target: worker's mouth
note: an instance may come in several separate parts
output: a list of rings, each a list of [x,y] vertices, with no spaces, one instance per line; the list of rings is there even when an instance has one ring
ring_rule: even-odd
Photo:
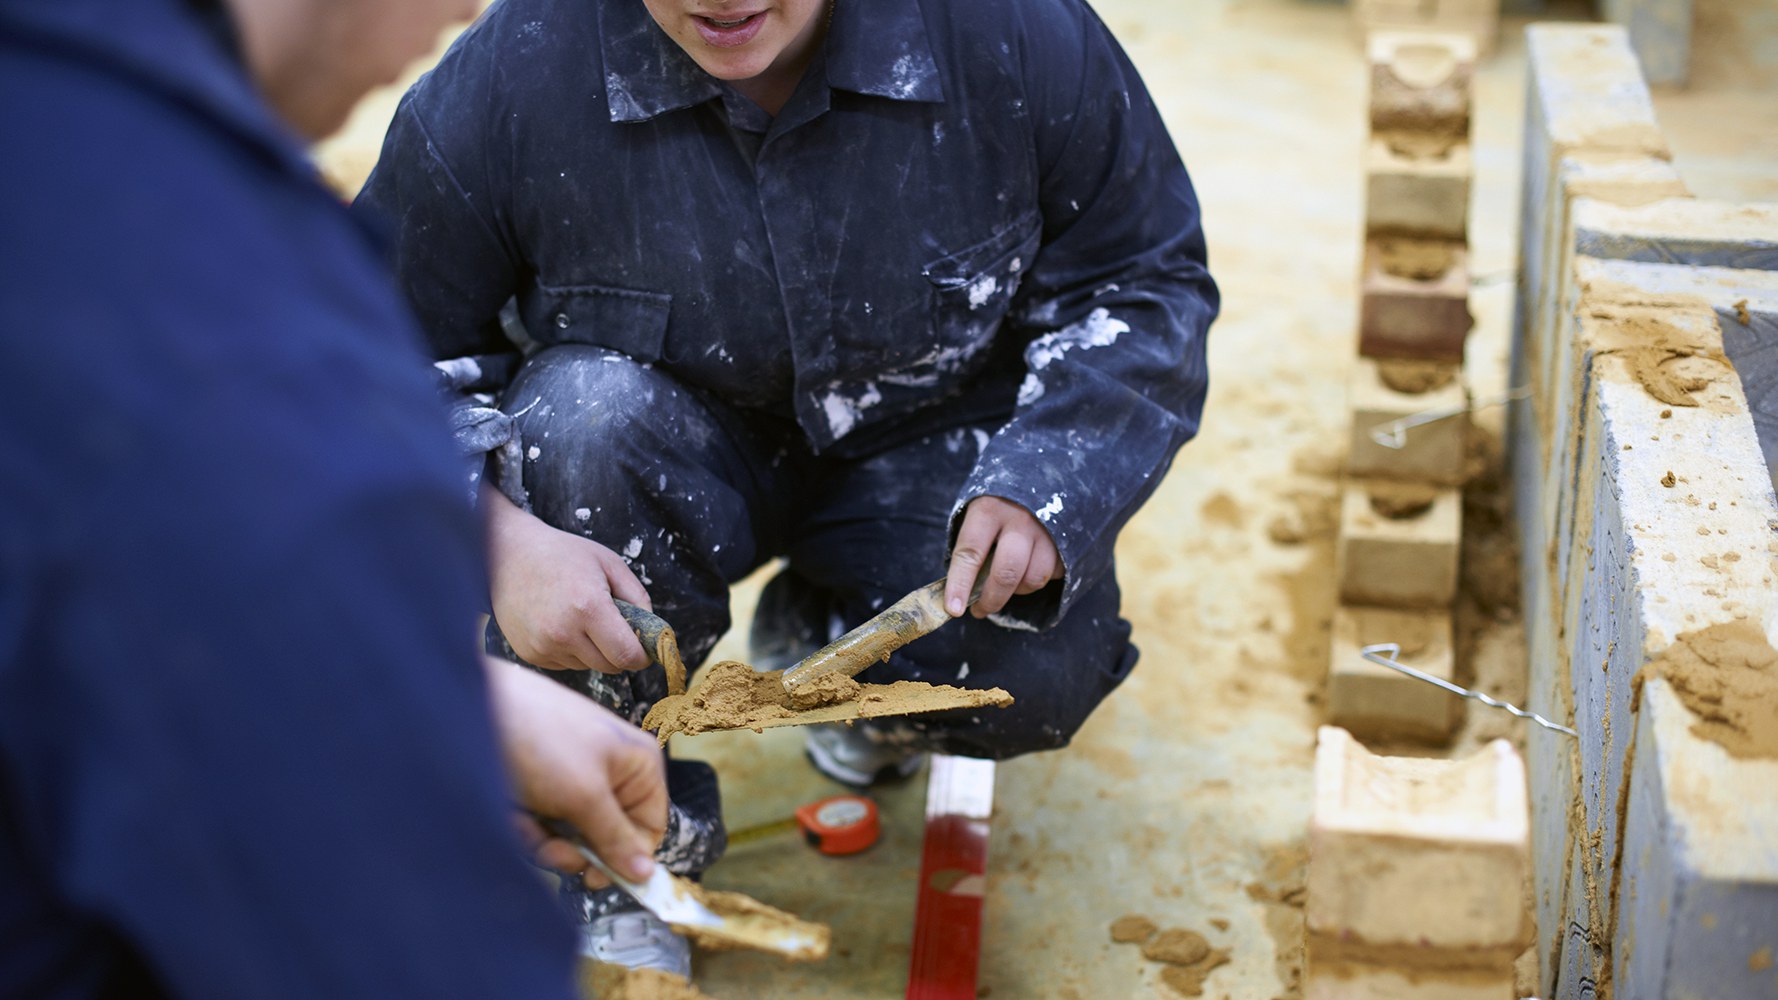
[[[694,16],[693,20],[699,33],[707,44],[722,47],[736,47],[751,41],[763,27],[765,11],[733,18],[721,19],[705,16]]]

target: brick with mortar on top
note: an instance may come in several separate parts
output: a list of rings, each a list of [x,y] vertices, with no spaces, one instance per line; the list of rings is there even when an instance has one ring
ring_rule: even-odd
[[[1372,34],[1367,48],[1370,67],[1370,120],[1373,131],[1408,130],[1466,136],[1470,128],[1475,49],[1473,42],[1460,36],[1432,32],[1388,31]]]
[[[1363,647],[1390,642],[1400,646],[1398,662],[1442,680],[1453,681],[1454,667],[1451,614],[1444,610],[1405,610],[1342,606],[1335,611],[1328,683],[1328,720],[1364,739],[1398,739],[1431,744],[1447,743],[1459,718],[1461,699],[1435,686],[1366,660],[1359,652]]]
[[[1467,412],[1468,400],[1459,365],[1451,363],[1358,358],[1349,381],[1349,441],[1347,471],[1354,476],[1459,485],[1465,478],[1469,424]],[[1402,430],[1398,449],[1378,442],[1377,434],[1388,435],[1391,423],[1432,411],[1460,411],[1455,415]]]
[[[1424,969],[1430,966],[1508,970],[1531,936],[1522,892],[1529,862],[1526,774],[1517,752],[1504,740],[1495,740],[1470,757],[1457,760],[1379,756],[1368,751],[1343,729],[1325,725],[1320,731],[1316,757],[1305,911],[1313,967],[1316,959]]]
[[[1404,608],[1448,608],[1456,594],[1461,517],[1461,495],[1457,489],[1373,480],[1348,480],[1344,486],[1337,554],[1340,599],[1344,604]]]
[[[1371,32],[1406,29],[1432,31],[1461,35],[1473,43],[1481,55],[1486,56],[1492,52],[1498,37],[1500,0],[1353,0],[1354,26],[1361,36]]]
[[[1462,239],[1466,236],[1473,167],[1470,145],[1465,137],[1411,130],[1372,133],[1366,155],[1367,200],[1366,225],[1371,234],[1395,232]]]
[[[1473,321],[1468,304],[1470,278],[1467,250],[1462,242],[1379,236],[1367,241],[1361,285],[1360,354],[1367,357],[1433,360],[1460,362]],[[1439,272],[1425,265],[1426,252],[1440,249],[1448,264]]]

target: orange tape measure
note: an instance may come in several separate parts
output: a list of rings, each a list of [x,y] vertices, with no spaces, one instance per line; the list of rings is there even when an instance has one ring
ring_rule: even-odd
[[[840,795],[814,801],[797,808],[790,818],[730,832],[729,844],[740,844],[799,828],[806,842],[825,855],[840,856],[862,852],[880,838],[881,824],[878,808],[872,800],[856,795]]]

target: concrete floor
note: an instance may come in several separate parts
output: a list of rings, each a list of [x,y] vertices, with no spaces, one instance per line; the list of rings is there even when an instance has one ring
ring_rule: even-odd
[[[1365,120],[1363,63],[1343,4],[1302,0],[1096,0],[1145,76],[1196,179],[1226,308],[1210,339],[1212,388],[1202,436],[1184,450],[1164,484],[1119,542],[1121,577],[1143,662],[1068,749],[1001,765],[991,846],[981,983],[994,997],[1077,999],[1175,996],[1133,948],[1109,943],[1107,925],[1128,912],[1204,933],[1233,960],[1210,976],[1205,995],[1241,999],[1295,996],[1301,911],[1279,901],[1297,889],[1311,793],[1310,767],[1332,602],[1331,504],[1343,445],[1344,374],[1354,350]],[[834,926],[835,956],[821,965],[789,967],[754,954],[700,954],[697,982],[715,998],[889,998],[904,992],[920,846],[923,780],[881,792],[886,834],[873,850],[849,859],[827,859],[789,837],[737,847],[707,880]],[[1693,88],[1656,99],[1687,177],[1701,196],[1778,201],[1778,0],[1697,0],[1701,52]],[[1522,18],[1509,18],[1499,52],[1478,74],[1472,236],[1478,329],[1471,342],[1471,374],[1479,398],[1503,389],[1515,251],[1523,75]],[[838,790],[804,764],[795,729],[678,739],[675,752],[712,761],[722,772],[731,827],[787,816],[794,805]],[[1508,698],[1523,698],[1522,633],[1515,622],[1508,537],[1478,529],[1466,570],[1474,597],[1463,612],[1475,626],[1470,666],[1479,683]],[[347,133],[319,153],[325,168],[350,191],[371,165],[394,93],[369,99]],[[1509,718],[1472,716],[1456,745],[1514,733]],[[1472,496],[1471,525],[1483,530],[1501,514],[1487,481]],[[1587,4],[1550,2],[1541,17],[1586,19]],[[736,621],[747,621],[758,580],[736,590]],[[743,659],[741,636],[730,636],[715,655]],[[1480,418],[1498,434],[1499,409]]]

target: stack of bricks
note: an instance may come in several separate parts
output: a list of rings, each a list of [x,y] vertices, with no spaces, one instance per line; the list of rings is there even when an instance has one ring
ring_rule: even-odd
[[[1342,729],[1323,726],[1317,748],[1305,911],[1308,934],[1308,963],[1305,1000],[1512,1000],[1516,996],[1514,962],[1531,935],[1522,889],[1529,866],[1529,825],[1524,764],[1508,742],[1497,740],[1463,761],[1373,756]]]
[[[1456,595],[1461,528],[1461,487],[1467,465],[1468,397],[1461,367],[1470,326],[1467,226],[1471,179],[1469,135],[1474,46],[1460,35],[1380,32],[1370,40],[1371,132],[1367,165],[1367,240],[1361,284],[1360,352],[1350,386],[1348,474],[1341,509],[1337,572],[1341,607],[1336,614],[1328,700],[1331,721],[1365,738],[1445,743],[1460,718],[1460,702],[1442,690],[1364,660],[1362,646],[1396,642],[1399,662],[1448,681],[1455,671],[1450,608]],[[1400,430],[1389,446],[1379,440],[1396,422],[1435,410],[1452,415]]]
[[[1499,31],[1500,0],[1352,0],[1354,26],[1361,37],[1367,37],[1374,31],[1419,30],[1464,35],[1482,55],[1492,53]],[[1621,3],[1634,3],[1638,0],[1617,0]]]

